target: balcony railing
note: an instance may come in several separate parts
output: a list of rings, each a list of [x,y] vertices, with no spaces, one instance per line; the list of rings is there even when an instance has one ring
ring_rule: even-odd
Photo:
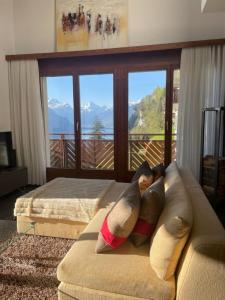
[[[82,169],[113,170],[114,168],[114,143],[113,134],[97,133],[87,133],[81,135],[81,165]],[[128,134],[128,147],[129,151],[128,156],[128,164],[129,170],[136,170],[139,165],[144,161],[147,160],[151,166],[164,162],[164,134]],[[56,168],[75,168],[76,163],[75,150],[75,143],[74,134],[49,134],[50,146],[50,159],[51,167]],[[176,159],[176,135],[173,133],[172,146],[172,159]]]

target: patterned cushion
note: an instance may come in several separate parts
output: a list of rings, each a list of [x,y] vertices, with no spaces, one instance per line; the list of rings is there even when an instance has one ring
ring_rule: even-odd
[[[137,246],[139,246],[142,244],[152,235],[164,205],[165,201],[165,197],[164,180],[161,176],[157,181],[152,184],[143,194],[142,199],[140,212],[138,220],[130,237],[132,242]]]
[[[152,169],[154,177],[154,181],[155,181],[162,176],[165,177],[165,166],[162,164],[160,164],[156,166]]]
[[[138,178],[139,187],[141,195],[142,196],[145,190],[153,183],[154,178],[151,174],[151,176],[141,175],[139,179]]]
[[[135,173],[133,177],[131,182],[133,182],[139,179],[141,175],[150,176],[152,176],[153,179],[153,172],[149,165],[147,161],[144,161],[138,168]]]
[[[141,199],[138,182],[133,182],[123,194],[120,199],[112,208],[104,220],[103,224],[99,233],[97,244],[95,249],[96,253],[100,253],[114,249],[118,248],[122,244],[124,243],[132,231],[137,221],[139,213],[140,207],[140,201]]]

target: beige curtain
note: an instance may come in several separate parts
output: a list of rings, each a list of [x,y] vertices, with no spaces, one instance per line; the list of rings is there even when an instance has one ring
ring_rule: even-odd
[[[10,61],[9,66],[10,101],[11,113],[11,123],[13,134],[13,139],[17,157],[17,162],[19,166],[26,166],[28,170],[28,183],[40,185],[46,183],[46,148],[43,111],[41,99],[40,86],[38,63],[36,60],[28,60],[24,61]]]
[[[50,167],[50,145],[48,127],[48,104],[47,85],[47,81],[46,77],[42,77],[40,78],[41,94],[41,99],[42,109],[44,124],[43,123],[44,127],[45,144],[46,162],[47,167]]]
[[[211,47],[207,47],[184,49],[182,52],[180,74],[180,99],[178,117],[177,159],[178,166],[186,167],[190,169],[197,179],[199,178],[200,162],[201,134],[202,109],[206,107],[225,106],[225,46],[213,46]],[[213,119],[208,119],[208,125],[206,126],[205,141],[210,140],[210,144],[205,145],[207,152],[211,153],[212,141],[212,135],[214,135],[215,129],[211,124],[213,124]],[[211,139],[206,139],[208,135]]]

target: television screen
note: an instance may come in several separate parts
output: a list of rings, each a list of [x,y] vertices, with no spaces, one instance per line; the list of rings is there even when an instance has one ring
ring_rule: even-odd
[[[6,167],[9,166],[9,160],[8,156],[7,145],[4,141],[0,141],[0,166]]]

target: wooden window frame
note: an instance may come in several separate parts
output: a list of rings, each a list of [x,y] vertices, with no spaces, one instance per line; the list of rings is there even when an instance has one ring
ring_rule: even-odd
[[[125,182],[130,180],[134,172],[128,170],[128,73],[131,72],[161,70],[166,70],[166,104],[165,127],[165,156],[164,161],[166,166],[170,163],[171,157],[172,129],[173,82],[173,71],[179,68],[180,62],[181,50],[178,49],[164,51],[143,52],[96,56],[42,59],[39,60],[39,71],[41,77],[56,76],[73,76],[74,115],[76,155],[76,169],[65,169],[47,168],[47,179],[49,180],[59,176],[67,177],[98,178],[107,178]],[[79,75],[109,74],[113,74],[114,108],[114,170],[87,170],[81,169],[80,129],[76,131],[76,121],[80,126],[80,103],[79,80]]]

